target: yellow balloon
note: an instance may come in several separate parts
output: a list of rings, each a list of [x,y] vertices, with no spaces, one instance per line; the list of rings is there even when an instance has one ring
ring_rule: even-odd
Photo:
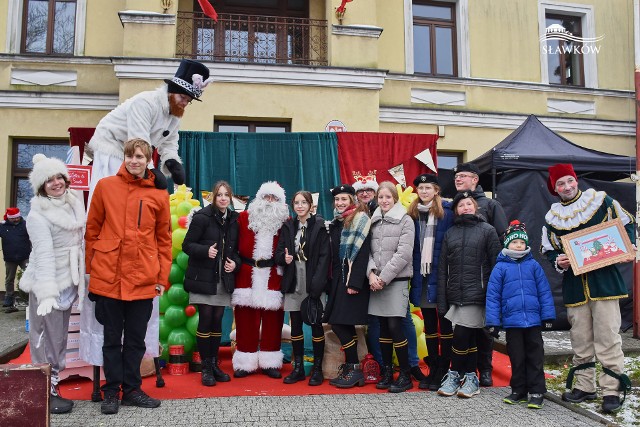
[[[414,324],[416,335],[417,336],[423,334],[424,330],[424,321],[417,315],[413,313],[411,315]]]
[[[417,198],[417,194],[413,193],[413,188],[410,186],[403,190],[401,184],[396,184],[396,188],[399,196],[399,200],[405,208],[408,208],[413,201]]]

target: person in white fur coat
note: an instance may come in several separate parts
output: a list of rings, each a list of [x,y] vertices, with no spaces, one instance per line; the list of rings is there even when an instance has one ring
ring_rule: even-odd
[[[60,160],[37,154],[33,158],[34,165],[29,177],[35,195],[31,201],[31,206],[27,221],[27,227],[32,245],[29,264],[22,277],[19,285],[22,290],[29,293],[29,317],[30,321],[29,340],[32,363],[50,363],[51,370],[50,413],[66,413],[73,409],[73,401],[61,397],[58,388],[59,374],[65,367],[65,360],[71,305],[80,293],[79,310],[85,289],[83,240],[86,218],[83,204],[74,191],[69,189],[69,175],[65,164]]]

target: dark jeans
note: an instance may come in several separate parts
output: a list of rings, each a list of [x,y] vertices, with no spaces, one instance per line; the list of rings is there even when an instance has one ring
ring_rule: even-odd
[[[28,263],[28,259],[19,262],[5,261],[5,295],[4,304],[9,305],[13,305],[14,301],[14,292],[15,288],[14,285],[17,268],[20,267],[24,271],[26,268]]]
[[[123,394],[127,394],[135,390],[139,390],[142,382],[140,371],[140,365],[146,349],[145,340],[147,325],[152,312],[152,299],[148,299],[132,301],[124,301],[101,296],[91,296],[96,299],[95,312],[96,319],[104,328],[103,359],[103,366],[106,382],[101,388],[104,394],[117,394],[122,387]]]
[[[512,367],[512,374],[510,383],[513,393],[537,393],[542,394],[546,392],[544,372],[544,349],[541,331],[541,327],[532,327],[530,328],[510,328],[506,329],[507,350]]]

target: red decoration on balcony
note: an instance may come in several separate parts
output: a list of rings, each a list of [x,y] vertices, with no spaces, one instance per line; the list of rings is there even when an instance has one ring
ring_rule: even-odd
[[[216,22],[218,21],[218,15],[214,8],[210,3],[209,0],[198,0],[198,2],[204,14],[209,17]],[[346,1],[350,1],[352,0],[348,0]]]
[[[342,0],[341,4],[336,10],[336,14],[339,14],[344,15],[344,14],[346,10],[346,3],[353,1],[351,0]]]

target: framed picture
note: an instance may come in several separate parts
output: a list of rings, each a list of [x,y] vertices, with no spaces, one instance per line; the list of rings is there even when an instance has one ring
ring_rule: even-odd
[[[89,191],[90,189],[91,176],[92,166],[71,165],[67,165],[69,175],[70,183],[70,188],[76,190],[85,191]]]
[[[574,273],[578,275],[610,265],[618,263],[632,261],[635,257],[635,252],[620,219],[615,219],[560,237]]]

